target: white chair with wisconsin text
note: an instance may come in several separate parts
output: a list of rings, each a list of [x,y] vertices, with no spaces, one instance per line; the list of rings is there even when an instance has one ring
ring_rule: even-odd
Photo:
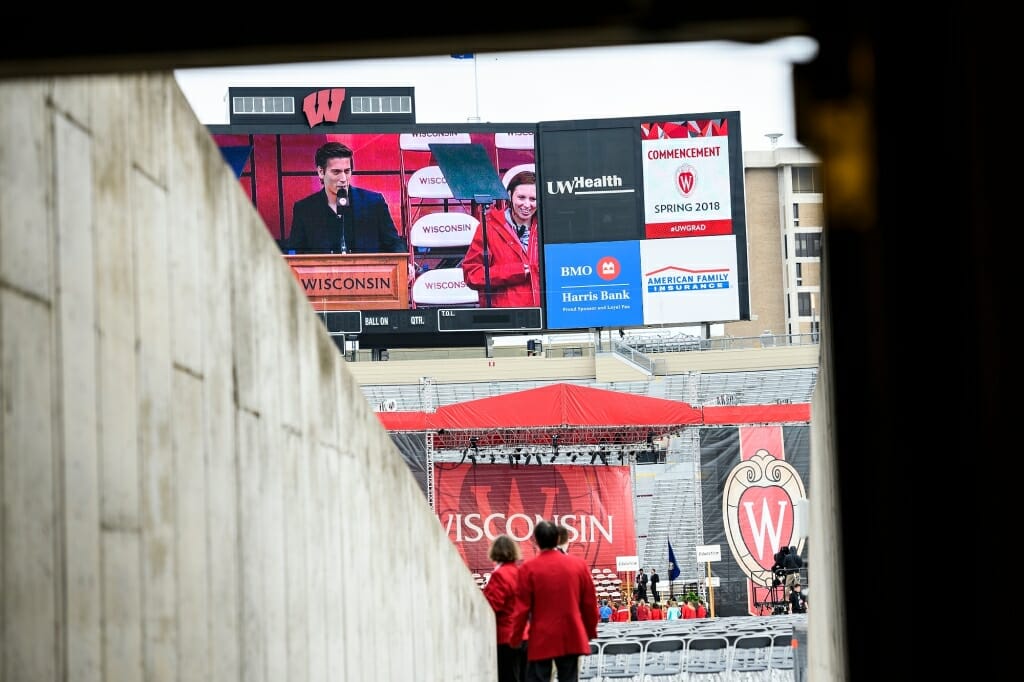
[[[410,230],[409,237],[410,243],[414,248],[429,249],[451,249],[460,250],[463,254],[469,245],[480,222],[478,218],[468,213],[460,212],[434,212],[422,216],[415,222]]]
[[[523,152],[527,151],[534,152],[534,134],[530,132],[497,132],[494,138],[496,162],[499,171],[511,161],[503,161],[503,157],[511,157],[513,163],[517,158],[523,160]]]
[[[400,166],[402,192],[401,203],[403,229],[408,230],[415,222],[423,206],[439,206],[447,212],[455,199],[438,165],[431,165],[432,157],[430,144],[467,144],[471,142],[469,133],[404,133],[399,136]],[[419,163],[407,165],[407,154],[413,156]],[[410,177],[409,171],[415,169]]]
[[[460,263],[480,221],[469,213],[455,212],[436,212],[424,215],[418,219],[411,229],[409,238],[411,250],[419,268],[424,268],[417,277],[412,288],[412,301],[415,306],[442,305],[466,306],[479,304],[479,293],[466,286]]]
[[[412,289],[412,300],[416,306],[471,306],[479,304],[479,293],[466,285],[462,269],[459,267],[428,270],[418,275],[415,280]]]

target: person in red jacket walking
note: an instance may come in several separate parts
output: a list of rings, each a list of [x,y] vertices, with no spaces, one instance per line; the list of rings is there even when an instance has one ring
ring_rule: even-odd
[[[557,551],[558,531],[556,524],[542,519],[534,528],[533,539],[540,552],[519,567],[517,598],[512,620],[512,632],[509,643],[514,648],[520,645],[528,620],[530,637],[527,652],[526,682],[550,682],[554,667],[561,682],[573,682],[578,680],[580,656],[590,655],[590,640],[597,638],[598,617],[596,588],[588,565],[582,558]]]
[[[498,682],[520,682],[525,668],[525,652],[520,642],[514,647],[510,645],[512,626],[512,617],[517,597],[518,575],[519,569],[517,563],[520,558],[519,546],[510,536],[502,534],[496,537],[490,547],[488,556],[496,564],[483,591],[495,614],[496,622],[498,674]]]
[[[508,184],[509,199],[507,208],[493,207],[489,209],[482,224],[476,230],[462,262],[463,277],[468,287],[479,292],[480,307],[536,307],[541,306],[536,186],[536,174],[531,171],[521,171],[512,177]],[[485,255],[484,248],[485,233],[487,242]]]

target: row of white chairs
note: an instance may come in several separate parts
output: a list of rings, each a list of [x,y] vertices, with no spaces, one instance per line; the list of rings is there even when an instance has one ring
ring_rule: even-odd
[[[712,618],[621,622],[600,623],[598,627],[598,639],[608,639],[626,637],[641,638],[662,635],[722,634],[733,638],[741,634],[783,633],[792,632],[797,624],[807,624],[807,614],[783,614],[775,616],[735,616]]]
[[[787,682],[794,679],[795,641],[791,634],[744,634],[732,639],[724,635],[703,634],[650,637],[645,639],[623,638],[591,642],[591,654],[581,658],[579,679],[603,682],[611,680],[625,680],[629,682],[681,682],[715,677],[720,680],[741,680],[771,682]]]

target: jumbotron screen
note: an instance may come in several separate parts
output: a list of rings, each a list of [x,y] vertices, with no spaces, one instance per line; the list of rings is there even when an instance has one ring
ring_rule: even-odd
[[[253,126],[212,126],[212,132],[310,300],[333,335],[357,339],[364,348],[482,345],[486,334],[530,334],[549,331],[713,323],[750,319],[745,207],[739,113],[734,111],[649,117],[543,122],[538,124],[380,125],[372,131],[342,132],[338,127],[300,132],[253,132]],[[289,253],[296,204],[325,189],[315,162],[317,149],[335,141],[353,150],[351,186],[380,197],[404,250],[360,257],[325,248],[323,253]],[[516,248],[515,237],[487,231],[482,246],[486,285],[471,285],[464,264],[487,211],[511,210],[516,199],[507,194],[508,183],[522,170],[535,172],[536,227],[520,240],[532,260],[533,296],[514,298],[497,293],[509,267],[500,248]],[[524,265],[516,259],[516,275]]]
[[[213,132],[214,139],[226,155],[248,150],[248,155],[238,177],[315,308],[322,312],[332,334],[358,334],[363,346],[401,347],[401,337],[409,335],[413,345],[464,345],[460,333],[502,332],[534,333],[542,328],[540,285],[535,305],[510,306],[468,286],[461,265],[486,210],[502,208],[509,202],[495,190],[485,197],[453,191],[435,153],[437,144],[456,151],[456,165],[466,156],[466,167],[484,187],[502,189],[519,171],[535,171],[534,127],[468,127],[456,130],[429,126],[409,126],[394,131],[314,134]],[[289,248],[297,203],[324,190],[316,162],[316,151],[327,142],[338,142],[352,150],[352,209],[359,211],[360,190],[379,195],[405,248],[403,263],[412,264],[407,275],[369,258],[335,258],[342,249],[322,249],[323,254],[299,253]],[[542,272],[533,273],[542,282]],[[451,162],[448,153],[441,160]]]

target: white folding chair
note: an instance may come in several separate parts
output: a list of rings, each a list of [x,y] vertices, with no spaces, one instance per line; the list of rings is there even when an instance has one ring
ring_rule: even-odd
[[[441,249],[461,249],[463,254],[472,241],[473,236],[480,223],[479,219],[469,213],[461,212],[432,212],[424,215],[417,219],[410,230],[409,237],[410,244],[418,248]]]
[[[643,678],[644,644],[642,640],[630,638],[619,638],[606,641],[601,644],[601,648],[598,678],[603,682],[607,680],[630,680],[630,682],[642,682]]]
[[[521,153],[516,155],[516,151],[521,152],[525,150],[534,150],[535,141],[533,132],[517,132],[513,133],[505,132],[497,132],[494,138],[496,163],[499,171],[507,165],[508,161],[503,161],[503,150],[511,151],[512,155],[512,161],[516,160],[516,156],[521,160],[523,156]]]
[[[748,680],[752,682],[766,682],[770,676],[773,640],[770,634],[744,634],[737,637],[733,643],[733,650],[730,659],[729,676],[730,680]]]
[[[687,640],[686,665],[686,680],[704,676],[714,676],[718,679],[725,679],[729,668],[729,659],[731,648],[729,639],[723,635],[695,635]]]
[[[792,633],[774,634],[770,667],[770,677],[773,681],[792,680],[794,672],[796,639]]]
[[[599,679],[600,659],[600,645],[593,640],[590,644],[590,654],[580,657],[578,680],[595,680]]]
[[[412,287],[412,299],[416,306],[470,306],[479,304],[479,292],[470,288],[466,285],[462,269],[458,267],[433,269],[422,273],[416,277]]]
[[[430,144],[467,144],[471,142],[470,133],[404,133],[399,136],[399,157],[402,191],[401,202],[403,231],[408,231],[418,216],[422,206],[441,206],[447,211],[453,199],[453,195],[438,166],[430,164],[432,157]],[[411,154],[413,163],[407,163],[407,154]]]
[[[679,636],[663,636],[649,638],[645,644],[643,668],[644,676],[644,682],[680,682],[684,681],[686,646],[686,638]]]

